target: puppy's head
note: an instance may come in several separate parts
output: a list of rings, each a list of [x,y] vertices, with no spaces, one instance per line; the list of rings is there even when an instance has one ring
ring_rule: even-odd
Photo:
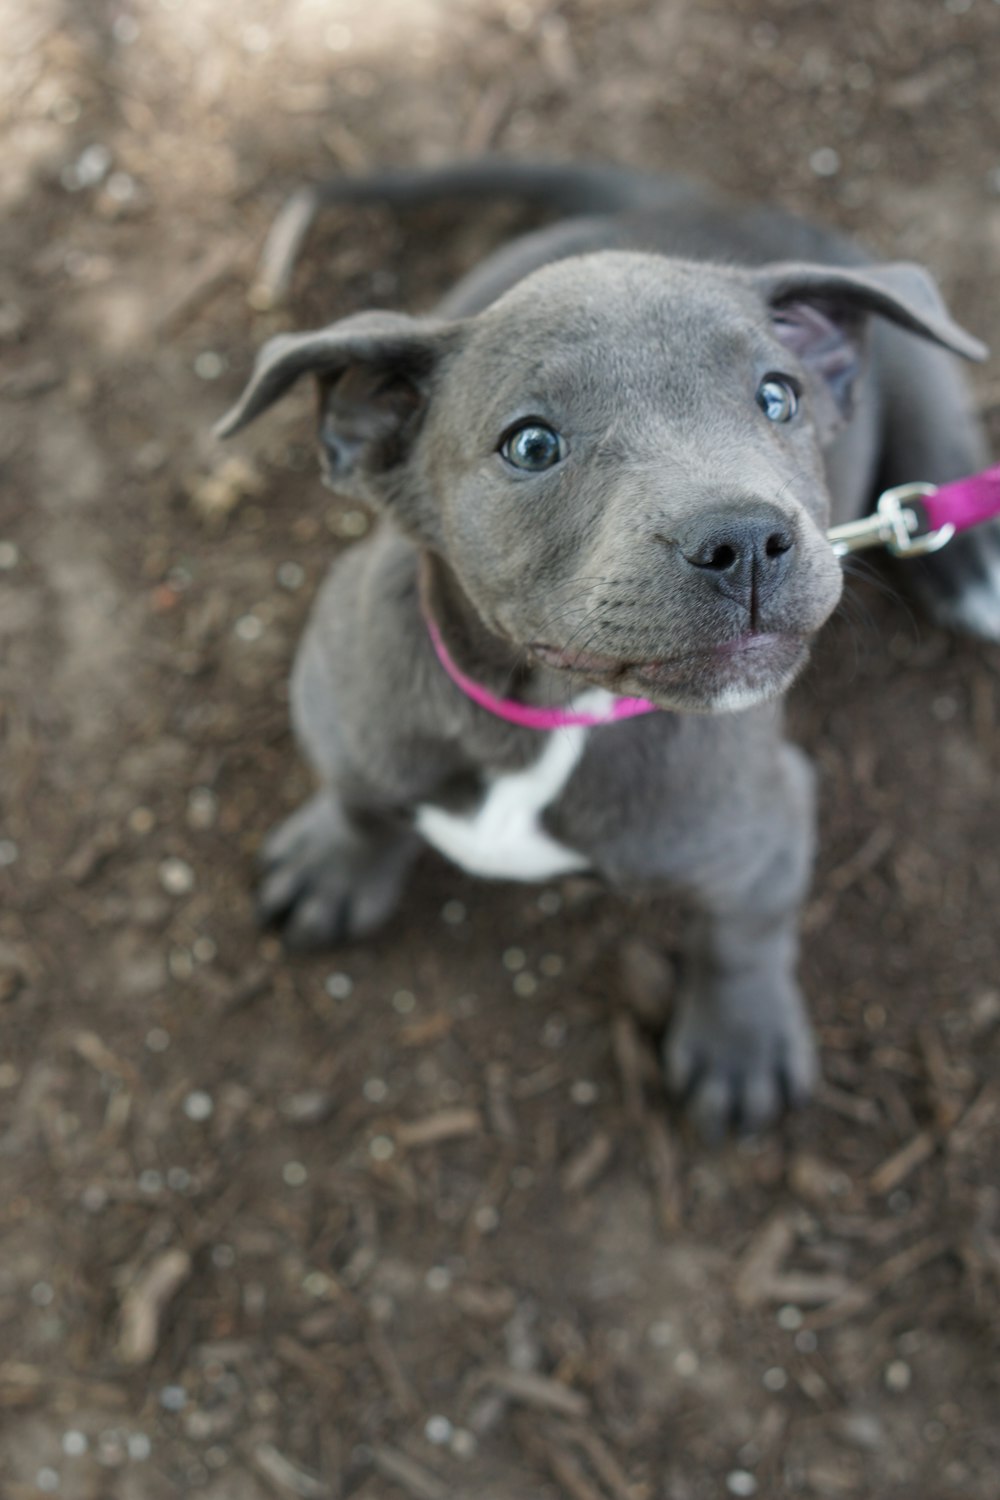
[[[224,437],[250,422],[308,372],[318,380],[320,460],[330,486],[388,513],[402,530],[446,561],[489,630],[553,668],[621,694],[641,694],[670,709],[712,713],[745,707],[783,692],[807,658],[809,642],[839,601],[842,570],[825,539],[829,508],[822,454],[857,402],[865,401],[864,322],[873,312],[970,358],[983,349],[951,321],[927,273],[906,264],[859,271],[796,265],[736,270],[611,251],[559,262],[533,273],[476,317],[451,322],[364,313],[317,332],[276,338],[264,347],[245,393],[217,429]]]

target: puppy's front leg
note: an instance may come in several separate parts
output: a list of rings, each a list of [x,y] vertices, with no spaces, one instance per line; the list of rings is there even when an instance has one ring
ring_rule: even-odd
[[[666,1043],[667,1079],[704,1135],[715,1139],[734,1126],[754,1131],[772,1121],[785,1107],[804,1101],[816,1080],[816,1056],[810,1026],[795,976],[798,918],[811,871],[813,848],[813,774],[807,759],[790,745],[781,747],[784,795],[758,827],[742,826],[723,877],[716,868],[692,891],[698,908],[688,934],[678,1013]]]
[[[280,924],[288,945],[303,948],[323,947],[368,936],[386,922],[397,906],[405,879],[421,845],[412,829],[386,815],[350,813],[331,789],[317,793],[270,834],[261,851],[263,874],[259,892],[259,915],[264,922]]]

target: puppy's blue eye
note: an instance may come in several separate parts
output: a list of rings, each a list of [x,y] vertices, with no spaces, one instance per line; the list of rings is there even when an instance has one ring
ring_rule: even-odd
[[[799,400],[796,388],[785,378],[770,374],[761,383],[756,394],[757,403],[769,421],[777,423],[786,423],[794,417],[798,409]]]
[[[530,472],[540,472],[552,467],[560,461],[564,452],[562,440],[554,430],[541,423],[529,422],[515,429],[504,438],[499,449],[501,456],[513,467]]]

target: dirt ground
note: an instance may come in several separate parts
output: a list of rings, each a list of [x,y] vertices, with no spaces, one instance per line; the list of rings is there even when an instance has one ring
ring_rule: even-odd
[[[766,1138],[707,1152],[669,1111],[658,1080],[655,1034],[669,1001],[670,913],[628,909],[580,882],[545,890],[474,883],[428,855],[402,917],[375,943],[316,959],[289,958],[252,924],[252,855],[262,835],[308,787],[286,730],[286,669],[326,561],[367,525],[317,484],[306,394],[223,453],[208,435],[266,335],[372,305],[424,306],[516,221],[512,211],[331,214],[311,240],[286,309],[256,313],[246,299],[263,234],[289,188],[312,175],[482,151],[596,157],[684,171],[822,217],[935,269],[965,324],[1000,348],[1000,7],[991,0],[659,0],[406,0],[0,0],[5,83],[0,280],[0,730],[3,744],[0,849],[0,1495],[78,1500],[401,1500],[689,1500],[730,1495],[995,1500],[1000,1491],[1000,805],[1000,650],[946,639],[869,585],[831,626],[792,704],[792,726],[822,772],[822,845],[802,969],[820,1032],[825,1080],[814,1107]],[[977,373],[979,400],[1000,436],[996,364]]]

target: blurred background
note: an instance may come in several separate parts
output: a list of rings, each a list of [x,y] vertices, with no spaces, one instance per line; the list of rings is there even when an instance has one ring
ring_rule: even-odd
[[[821,769],[821,851],[802,968],[820,1032],[825,1080],[814,1106],[771,1136],[709,1152],[690,1139],[662,1097],[655,1044],[670,1006],[672,913],[624,907],[579,881],[543,890],[474,884],[428,855],[403,915],[375,943],[316,959],[289,958],[252,924],[253,852],[309,786],[286,729],[286,674],[311,596],[330,558],[369,524],[318,486],[306,391],[224,452],[209,437],[265,336],[373,305],[425,308],[490,245],[531,221],[515,206],[328,212],[314,228],[284,307],[255,311],[248,296],[264,234],[292,188],[328,174],[482,153],[598,158],[694,175],[854,231],[878,252],[926,262],[969,329],[1000,346],[1000,8],[994,0],[563,0],[133,0],[0,0],[4,127],[0,277],[0,1486],[5,1500],[267,1500],[527,1500],[696,1500],[727,1495],[994,1500],[1000,1459],[1000,993],[997,648],[953,641],[919,621],[878,579],[856,587],[793,699],[792,726]],[[1000,386],[995,362],[975,372],[977,399],[997,439]]]

